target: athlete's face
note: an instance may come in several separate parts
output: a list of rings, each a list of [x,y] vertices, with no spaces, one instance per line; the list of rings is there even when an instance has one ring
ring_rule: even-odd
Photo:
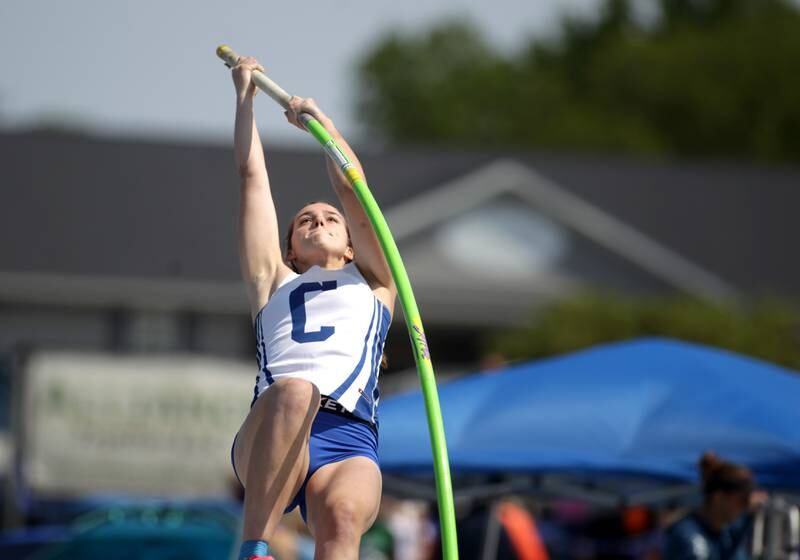
[[[287,254],[288,260],[311,265],[316,264],[324,265],[332,260],[343,258],[352,261],[353,251],[349,244],[349,237],[345,219],[336,208],[328,204],[320,202],[310,204],[301,209],[294,218],[291,248]]]

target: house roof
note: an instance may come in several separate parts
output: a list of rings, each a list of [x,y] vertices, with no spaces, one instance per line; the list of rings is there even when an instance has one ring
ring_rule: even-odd
[[[373,193],[386,214],[404,254],[417,255],[424,229],[436,226],[430,210],[451,212],[486,198],[486,194],[510,195],[554,216],[570,229],[679,290],[699,293],[800,295],[800,265],[787,249],[800,230],[791,212],[800,205],[800,169],[728,164],[646,162],[619,158],[409,148],[375,151],[359,150]],[[75,135],[31,132],[0,135],[0,164],[5,202],[0,208],[0,296],[46,301],[61,290],[72,299],[109,303],[125,294],[157,305],[158,301],[224,309],[242,301],[236,248],[237,182],[231,145],[220,146],[109,139]],[[332,199],[320,151],[267,147],[267,160],[280,223],[287,224],[295,210],[309,200]],[[497,184],[500,177],[507,177],[505,188]]]
[[[741,292],[753,295],[800,295],[800,262],[792,256],[792,245],[800,236],[800,223],[795,216],[800,200],[800,167],[726,162],[686,162],[646,161],[616,157],[572,157],[532,155],[520,160],[587,202],[601,208],[618,219],[731,283]]]
[[[178,145],[153,142],[114,140],[63,134],[26,133],[22,134],[0,134],[0,162],[5,202],[0,209],[0,231],[3,241],[2,270],[51,273],[145,277],[187,278],[228,281],[239,277],[235,238],[238,192],[232,146]],[[385,208],[479,164],[457,154],[432,157],[429,153],[409,151],[399,158],[387,153],[365,157],[377,200]],[[280,222],[286,224],[297,209],[310,200],[335,198],[329,186],[321,151],[266,147],[270,178]]]
[[[391,223],[397,224],[392,231],[401,242],[404,237],[445,219],[452,218],[501,196],[513,195],[519,202],[530,205],[608,250],[616,253],[666,282],[673,287],[686,292],[709,297],[736,297],[736,289],[724,280],[604,211],[569,192],[531,168],[512,159],[500,159],[486,165],[478,170],[418,195],[393,207],[388,216]]]

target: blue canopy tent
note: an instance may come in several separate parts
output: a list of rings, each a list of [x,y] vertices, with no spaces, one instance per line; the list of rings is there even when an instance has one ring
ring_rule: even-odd
[[[530,475],[565,474],[584,476],[596,481],[604,477],[656,481],[662,488],[667,482],[689,484],[697,480],[697,462],[703,451],[712,450],[724,458],[750,466],[762,486],[800,491],[800,374],[765,362],[717,349],[665,339],[643,339],[606,345],[559,357],[516,365],[501,371],[472,375],[441,386],[439,391],[453,476],[494,473]],[[432,462],[422,396],[418,391],[385,399],[381,405],[380,458],[391,489],[395,475],[411,475],[431,472]]]

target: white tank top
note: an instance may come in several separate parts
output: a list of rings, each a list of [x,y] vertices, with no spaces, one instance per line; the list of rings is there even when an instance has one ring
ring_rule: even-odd
[[[378,378],[384,343],[391,319],[389,309],[377,299],[355,264],[351,262],[341,269],[327,270],[315,265],[301,275],[292,273],[281,284],[255,318],[258,370],[253,402],[278,379],[291,377],[305,379],[316,385],[321,393],[335,400],[354,415],[373,424],[377,423],[377,407],[379,399]]]

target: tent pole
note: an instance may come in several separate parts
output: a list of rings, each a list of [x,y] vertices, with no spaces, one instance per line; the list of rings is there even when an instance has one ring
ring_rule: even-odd
[[[482,555],[481,556],[482,560],[497,560],[500,539],[501,525],[498,514],[498,509],[497,502],[493,502],[489,509],[483,545]]]

